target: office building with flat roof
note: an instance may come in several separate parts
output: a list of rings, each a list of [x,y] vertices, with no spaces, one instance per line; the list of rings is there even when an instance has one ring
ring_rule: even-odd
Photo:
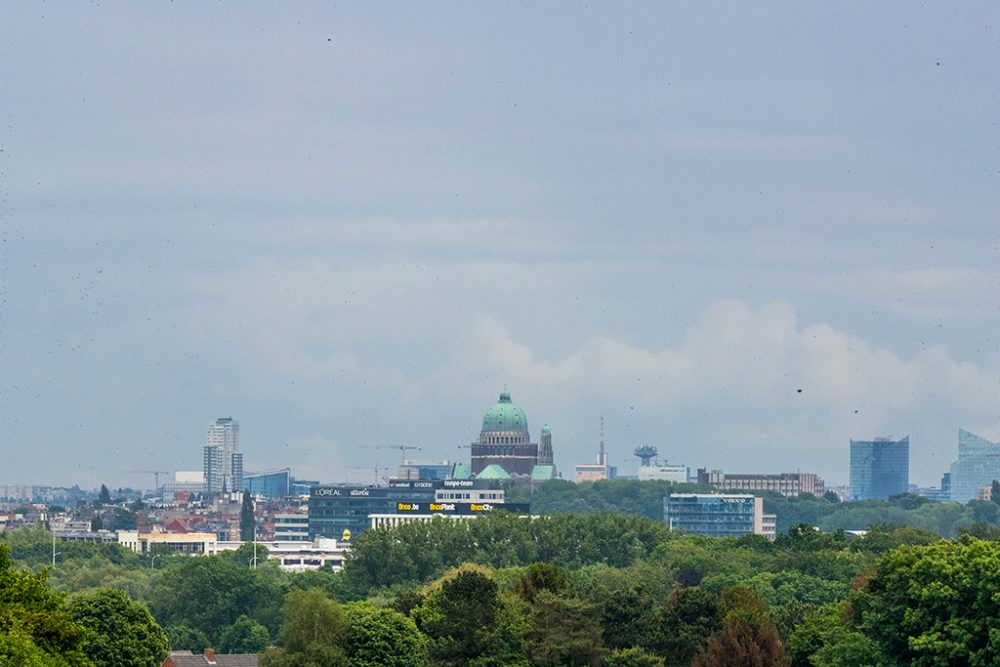
[[[894,496],[907,493],[909,485],[909,441],[908,436],[896,441],[886,438],[878,438],[868,441],[850,440],[850,472],[851,500],[860,500],[873,499],[886,500]]]
[[[353,537],[371,526],[370,517],[374,515],[399,514],[403,506],[417,506],[419,511],[433,503],[467,503],[504,505],[504,490],[494,488],[492,480],[391,480],[386,487],[321,485],[311,488],[309,499],[309,539],[323,537],[342,539],[346,529]]]
[[[820,496],[825,493],[825,482],[814,473],[786,473],[766,474],[724,473],[720,470],[697,469],[697,480],[699,484],[709,485],[723,491],[756,492],[772,492],[791,497],[804,493]]]
[[[763,510],[763,499],[749,494],[701,494],[679,493],[667,496],[663,499],[664,513],[664,520],[670,530],[716,537],[738,537],[749,534],[763,535],[771,539],[775,538],[776,515],[765,514]]]
[[[978,497],[979,490],[983,487],[990,486],[994,480],[1000,480],[1000,443],[993,442],[970,432],[960,429],[958,433],[958,458],[950,467],[948,498],[963,504]]]
[[[290,493],[291,483],[290,470],[286,468],[281,470],[247,474],[243,476],[242,485],[242,490],[248,491],[252,496],[270,499],[279,499],[287,497]]]

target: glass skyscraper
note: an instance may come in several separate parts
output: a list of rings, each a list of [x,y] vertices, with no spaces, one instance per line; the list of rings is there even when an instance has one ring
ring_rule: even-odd
[[[996,443],[969,432],[960,429],[958,437],[958,460],[951,465],[950,484],[950,499],[962,503],[978,498],[979,489],[992,484],[993,480],[1000,480],[1000,443]]]
[[[885,499],[908,492],[909,448],[908,435],[897,442],[887,438],[878,438],[868,441],[850,440],[850,474],[851,500]]]

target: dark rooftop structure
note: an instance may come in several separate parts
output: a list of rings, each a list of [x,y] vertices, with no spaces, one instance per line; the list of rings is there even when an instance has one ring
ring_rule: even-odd
[[[218,667],[258,667],[258,656],[254,654],[216,654],[213,649],[205,649],[204,654],[195,654],[189,651],[172,651],[160,667],[202,667],[214,665]]]

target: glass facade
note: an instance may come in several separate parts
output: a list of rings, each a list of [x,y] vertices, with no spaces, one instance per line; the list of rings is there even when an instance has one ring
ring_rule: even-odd
[[[950,499],[962,503],[978,498],[979,489],[992,484],[993,480],[1000,480],[1000,443],[993,442],[967,431],[959,430],[958,441],[958,460],[951,465],[950,478]]]
[[[735,494],[672,494],[664,498],[664,521],[671,530],[678,530],[690,534],[698,534],[716,537],[737,537],[762,531],[763,514],[762,500],[751,495]]]
[[[291,478],[289,468],[284,470],[262,473],[250,474],[243,477],[243,490],[249,491],[252,496],[270,499],[280,499],[288,496],[290,492]]]
[[[391,480],[388,487],[330,486],[316,486],[310,489],[309,504],[309,539],[324,537],[341,539],[346,528],[354,537],[369,527],[369,516],[375,514],[397,514],[397,503],[414,503],[425,504],[435,500],[437,489],[488,489],[493,487],[489,481],[477,480],[417,480],[407,481]]]
[[[907,436],[896,442],[886,438],[879,438],[869,441],[850,440],[850,474],[851,500],[877,499],[882,500],[907,492],[909,483],[908,473],[909,467],[909,441]]]

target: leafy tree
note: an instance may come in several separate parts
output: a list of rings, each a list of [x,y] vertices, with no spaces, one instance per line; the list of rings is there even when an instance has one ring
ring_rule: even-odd
[[[409,616],[411,611],[419,606],[423,603],[424,597],[418,589],[406,587],[397,589],[390,603],[391,608],[405,616]]]
[[[33,573],[15,568],[8,545],[0,543],[0,665],[53,665],[77,667],[87,667],[92,664],[83,651],[88,630],[76,622],[62,609],[63,599],[61,595],[52,593],[46,585],[47,571]]]
[[[991,486],[990,500],[994,503],[1000,504],[1000,481],[996,480],[993,480]]]
[[[246,615],[241,615],[236,621],[222,632],[219,644],[219,650],[223,653],[259,653],[268,647],[271,642],[270,635],[265,627]]]
[[[99,514],[95,513],[92,518],[90,527],[92,531],[98,531],[103,529],[103,522],[102,518]]]
[[[531,628],[526,635],[528,657],[532,665],[540,667],[555,667],[566,665],[596,667],[601,664],[605,652],[602,644],[598,609],[578,599],[562,597],[546,589],[540,589],[535,594],[532,606],[533,611]]]
[[[187,625],[180,624],[176,625],[169,625],[164,629],[170,650],[187,650],[198,653],[202,652],[206,648],[211,646],[207,636],[202,632]]]
[[[137,526],[137,521],[135,513],[125,508],[117,507],[113,510],[109,529],[117,531],[124,530],[135,530]]]
[[[826,644],[812,656],[811,663],[812,667],[883,667],[887,662],[878,645],[875,641],[858,632],[841,631],[834,635],[835,639],[832,643]]]
[[[627,648],[625,649],[619,649],[614,651],[606,657],[603,663],[603,667],[664,667],[664,661],[661,657],[648,653],[640,648]]]
[[[67,608],[72,619],[90,631],[84,643],[83,650],[96,665],[114,665],[122,667],[159,667],[169,649],[165,634],[142,604],[133,601],[121,591],[109,589],[99,589],[92,592],[83,593],[70,598]]]
[[[711,637],[706,648],[695,657],[691,667],[782,667],[790,664],[774,623],[765,604],[751,588],[737,587],[723,592],[720,603],[724,612],[723,629]]]
[[[256,528],[256,520],[254,514],[253,500],[248,490],[243,490],[240,518],[240,534],[241,540],[245,542],[254,540]]]
[[[874,573],[852,598],[856,629],[876,642],[890,659],[889,664],[937,665],[948,664],[988,665],[1000,662],[1000,638],[996,630],[1000,625],[1000,544],[966,537],[956,541],[942,541],[922,547],[904,547],[887,554],[878,564]]]
[[[345,642],[349,667],[423,667],[427,661],[426,640],[410,618],[394,610],[376,607],[367,603],[352,603],[346,608],[349,621]]]
[[[515,593],[526,602],[533,603],[538,592],[545,590],[558,594],[565,592],[569,586],[568,580],[560,569],[550,563],[532,563],[518,579],[515,585]]]
[[[102,483],[98,496],[97,503],[100,505],[106,505],[111,504],[111,498],[110,493],[106,485]]]
[[[422,605],[412,612],[418,627],[429,639],[429,656],[432,664],[442,667],[505,665],[524,664],[521,630],[510,609],[500,598],[496,582],[481,569],[464,568],[446,577],[428,593]]]
[[[283,648],[279,650],[267,650],[260,659],[263,667],[325,667],[329,665],[342,665],[345,661],[344,642],[347,630],[347,623],[340,605],[326,597],[321,589],[294,590],[289,593],[283,610],[284,616],[280,632]]]
[[[653,639],[658,654],[664,657],[668,665],[690,665],[692,658],[702,650],[711,635],[722,629],[722,616],[717,595],[697,588],[676,587],[672,592],[661,611],[658,636]]]
[[[623,649],[631,647],[650,647],[654,642],[657,621],[656,604],[652,597],[640,586],[630,586],[611,595],[604,603],[601,615],[601,624],[605,646],[614,649]]]
[[[822,498],[828,502],[833,503],[837,503],[841,502],[840,498],[833,490],[828,490],[823,494]]]
[[[164,626],[187,625],[205,634],[211,645],[217,645],[223,629],[233,624],[240,615],[246,614],[266,627],[271,634],[276,633],[281,617],[281,606],[285,597],[286,584],[282,573],[273,567],[263,567],[253,570],[229,558],[219,557],[200,557],[196,558],[182,558],[170,563],[158,578],[150,600],[150,608],[155,618]]]

